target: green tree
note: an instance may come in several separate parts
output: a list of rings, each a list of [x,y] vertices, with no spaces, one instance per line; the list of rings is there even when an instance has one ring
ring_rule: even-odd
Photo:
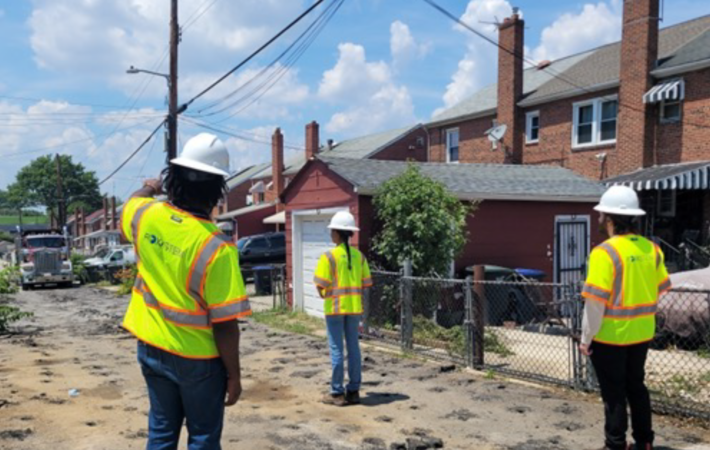
[[[452,258],[458,257],[463,249],[468,237],[466,221],[475,209],[475,203],[464,203],[451,194],[444,185],[422,174],[417,165],[411,164],[404,173],[386,182],[379,190],[374,199],[377,217],[380,221],[381,229],[375,237],[373,249],[391,267],[401,267],[405,260],[410,259],[413,265],[414,273],[421,276],[434,275],[448,275]]]
[[[8,192],[5,190],[0,189],[0,210],[9,208],[8,207]]]
[[[15,202],[14,205],[16,210],[20,200],[22,207],[40,206],[46,207],[49,213],[53,213],[56,218],[60,199],[57,190],[57,171],[55,158],[49,155],[35,159],[19,171],[13,184],[8,187],[8,191]],[[98,180],[94,172],[86,170],[81,163],[74,163],[70,155],[60,155],[59,159],[62,182],[62,199],[68,213],[72,212],[77,208],[82,206],[89,211],[102,207],[102,197],[99,190]]]

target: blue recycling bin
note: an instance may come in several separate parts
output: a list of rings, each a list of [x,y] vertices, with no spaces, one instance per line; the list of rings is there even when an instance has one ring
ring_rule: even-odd
[[[547,276],[545,272],[540,270],[523,268],[516,268],[515,271],[517,274],[529,279],[532,279],[538,281],[542,281]]]
[[[272,287],[272,280],[271,278],[273,270],[273,266],[267,265],[262,266],[257,266],[253,267],[255,290],[257,296],[272,295],[273,290]]]

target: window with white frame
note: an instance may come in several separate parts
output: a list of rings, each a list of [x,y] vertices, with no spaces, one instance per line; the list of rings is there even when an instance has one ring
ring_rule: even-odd
[[[535,143],[539,142],[539,111],[534,111],[526,113],[526,143]]]
[[[618,101],[617,97],[605,97],[577,103],[573,104],[573,147],[577,148],[581,147],[612,143],[616,142],[617,129]]]
[[[666,123],[671,122],[676,122],[680,121],[681,117],[681,103],[679,99],[673,100],[662,100],[660,107],[661,121]]]
[[[459,163],[459,132],[458,128],[454,129],[450,129],[446,131],[446,136],[447,162],[452,163]]]

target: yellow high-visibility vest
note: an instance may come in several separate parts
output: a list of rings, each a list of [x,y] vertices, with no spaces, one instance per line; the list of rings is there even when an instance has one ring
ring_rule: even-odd
[[[369,266],[366,259],[358,249],[350,247],[351,264],[349,269],[347,252],[344,243],[332,250],[327,252],[321,256],[315,271],[314,282],[318,289],[325,293],[324,312],[326,316],[363,314],[362,297],[365,289],[372,286],[372,281]]]
[[[127,240],[134,244],[137,261],[138,275],[122,326],[147,344],[187,358],[206,359],[219,357],[212,330],[212,324],[231,320],[251,314],[250,307],[238,262],[238,251],[229,238],[221,233],[216,225],[209,221],[198,218],[167,203],[148,198],[133,198],[126,203],[121,216],[121,230]]]
[[[655,333],[655,317],[659,295],[670,289],[671,285],[661,249],[654,243],[638,235],[620,235],[612,238],[595,248],[590,255],[589,274],[582,293],[584,298],[595,301],[603,302],[606,306],[601,328],[593,341],[615,345],[630,345],[651,341]]]

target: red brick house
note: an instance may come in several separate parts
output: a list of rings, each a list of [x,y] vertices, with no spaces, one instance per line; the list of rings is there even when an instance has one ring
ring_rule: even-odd
[[[423,125],[415,125],[347,140],[337,143],[329,140],[325,146],[320,146],[319,125],[314,121],[305,126],[306,147],[303,152],[284,160],[284,138],[280,129],[276,129],[272,137],[272,164],[261,164],[245,170],[228,180],[229,193],[225,202],[227,210],[216,217],[218,221],[226,232],[232,232],[236,238],[284,229],[285,221],[280,195],[288,184],[305,165],[318,154],[351,159],[374,159],[427,161],[427,134]]]
[[[97,246],[102,245],[118,245],[121,240],[119,227],[120,215],[123,205],[116,207],[116,199],[114,196],[110,200],[104,196],[103,203],[103,208],[86,215],[82,209],[69,217],[66,224],[69,234],[74,239],[74,243],[76,250],[86,254],[92,254]]]
[[[473,264],[487,264],[545,270],[549,279],[563,282],[580,280],[586,272],[586,261],[591,248],[600,241],[593,208],[603,190],[601,185],[558,166],[536,166],[492,164],[417,163],[424,174],[442,183],[462,201],[481,201],[478,209],[468,223],[471,237],[462,255],[454,264],[456,274]],[[322,314],[322,302],[312,282],[314,270],[321,254],[332,246],[327,225],[332,215],[339,210],[348,210],[354,215],[361,231],[354,236],[352,244],[367,254],[377,226],[371,198],[382,184],[406,170],[408,162],[334,157],[324,154],[308,162],[284,191],[281,199],[285,203],[288,289],[292,305],[316,315]]]
[[[524,21],[515,14],[499,26],[499,44],[508,51],[499,51],[498,81],[437,116],[428,125],[431,161],[453,163],[555,164],[609,184],[627,184],[640,191],[648,216],[645,226],[648,234],[661,236],[675,246],[689,232],[707,240],[710,223],[710,195],[708,188],[710,167],[710,15],[659,30],[659,0],[629,0],[624,2],[622,38],[619,42],[526,69],[520,55],[524,54]],[[506,124],[507,133],[494,151],[485,131],[498,124]]]

